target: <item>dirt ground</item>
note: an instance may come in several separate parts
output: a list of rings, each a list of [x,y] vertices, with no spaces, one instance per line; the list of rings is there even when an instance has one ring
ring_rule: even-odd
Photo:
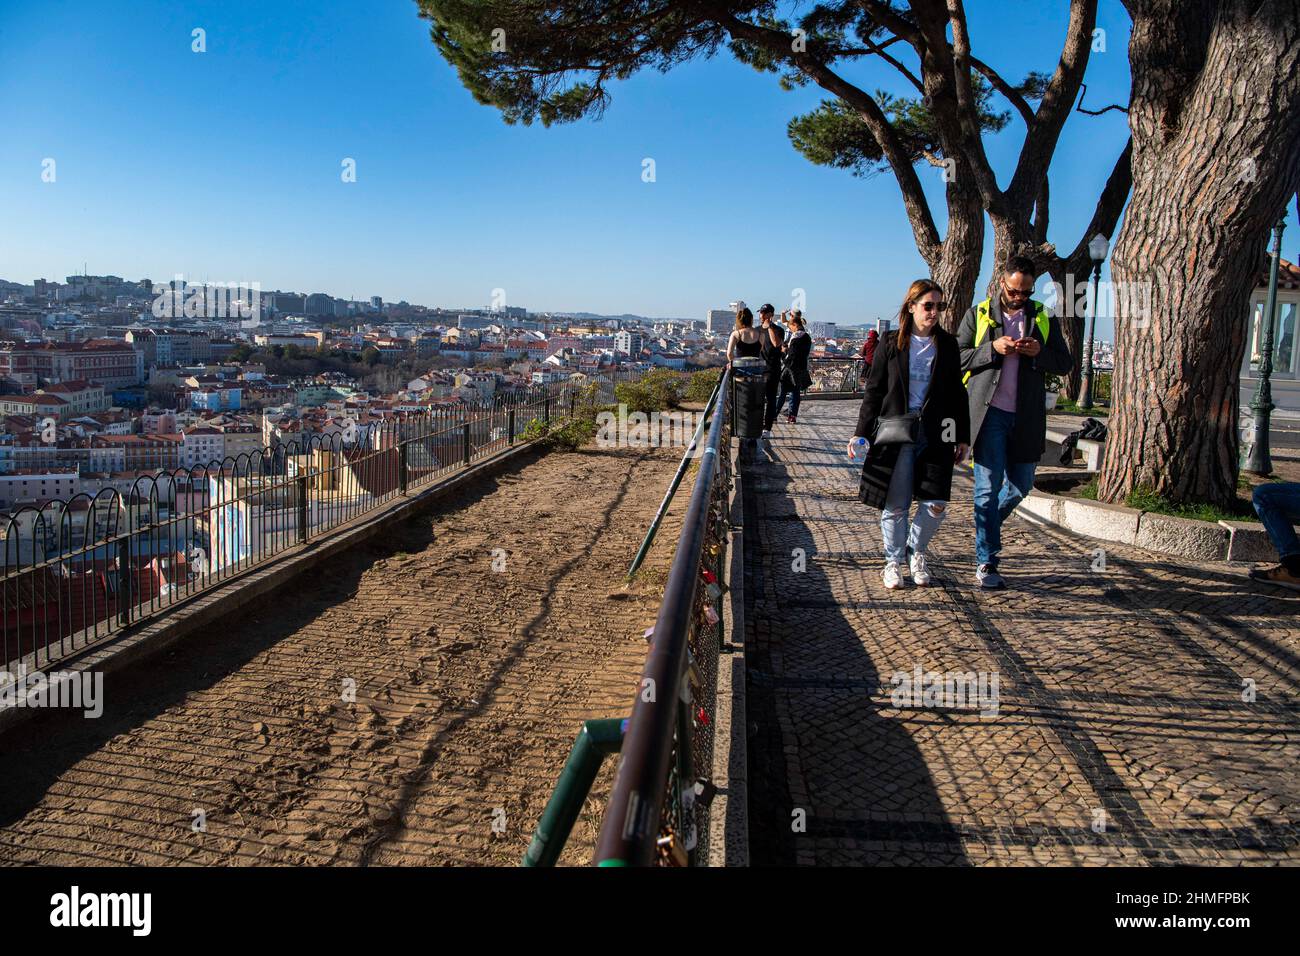
[[[679,494],[638,583],[625,589],[622,579],[679,460],[681,449],[599,451],[548,454],[406,522],[384,541],[351,550],[326,572],[303,579],[250,613],[187,639],[175,653],[105,684],[106,713],[98,720],[45,713],[0,740],[0,863],[81,865],[400,864],[518,865],[583,719],[627,715],[647,651],[643,633],[653,622],[687,494]],[[613,773],[608,759],[561,862],[587,864]],[[493,571],[494,549],[504,549],[504,570]],[[348,680],[355,681],[356,703],[343,700]]]

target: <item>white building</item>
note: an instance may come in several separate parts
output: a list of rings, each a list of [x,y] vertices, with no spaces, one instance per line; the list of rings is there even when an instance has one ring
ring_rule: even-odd
[[[730,333],[735,321],[735,310],[710,309],[706,315],[706,330],[712,334]]]
[[[1283,259],[1280,264],[1277,315],[1273,338],[1272,370],[1270,379],[1273,402],[1279,410],[1300,415],[1300,351],[1296,342],[1298,321],[1300,317],[1300,267]],[[1265,271],[1258,287],[1251,293],[1249,341],[1242,363],[1240,385],[1240,404],[1243,417],[1250,416],[1249,405],[1257,385],[1258,368],[1262,355],[1264,327],[1264,311],[1268,295],[1268,275]]]

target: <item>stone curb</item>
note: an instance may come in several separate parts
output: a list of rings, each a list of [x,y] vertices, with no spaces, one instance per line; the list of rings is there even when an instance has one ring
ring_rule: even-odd
[[[709,810],[709,858],[706,864],[711,867],[749,866],[749,848],[747,806],[747,736],[744,598],[743,508],[740,470],[733,459],[734,482],[730,500],[730,526],[727,563],[723,581],[727,589],[723,610],[723,643],[718,657],[713,764],[711,780],[718,789]]]
[[[107,676],[145,662],[201,628],[290,583],[297,576],[316,567],[345,550],[366,541],[422,511],[465,486],[524,463],[542,450],[534,442],[506,449],[411,496],[399,498],[375,512],[360,517],[302,545],[290,548],[273,558],[179,602],[140,623],[132,625],[57,666],[57,671],[98,672]],[[36,708],[10,707],[0,710],[0,735],[35,714]]]
[[[1141,511],[1122,506],[1051,494],[1035,489],[1019,506],[1015,513],[1035,523],[1056,525],[1070,531],[1090,537],[1200,561],[1231,562],[1277,561],[1276,553],[1261,523],[1230,521],[1209,522]]]

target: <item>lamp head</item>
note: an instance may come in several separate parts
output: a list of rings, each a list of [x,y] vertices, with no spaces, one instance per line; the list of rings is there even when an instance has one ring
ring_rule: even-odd
[[[1105,260],[1108,253],[1109,243],[1107,237],[1099,233],[1093,237],[1088,246],[1090,257],[1095,263],[1099,263]]]

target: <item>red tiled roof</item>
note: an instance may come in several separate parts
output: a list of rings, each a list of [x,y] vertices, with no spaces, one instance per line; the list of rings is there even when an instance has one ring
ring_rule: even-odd
[[[1279,287],[1290,289],[1300,288],[1300,266],[1280,258],[1279,265]],[[1267,272],[1264,276],[1262,284],[1267,286],[1268,278]]]
[[[48,393],[77,392],[95,388],[102,388],[103,386],[84,380],[70,380],[49,385],[45,387],[44,391]]]

